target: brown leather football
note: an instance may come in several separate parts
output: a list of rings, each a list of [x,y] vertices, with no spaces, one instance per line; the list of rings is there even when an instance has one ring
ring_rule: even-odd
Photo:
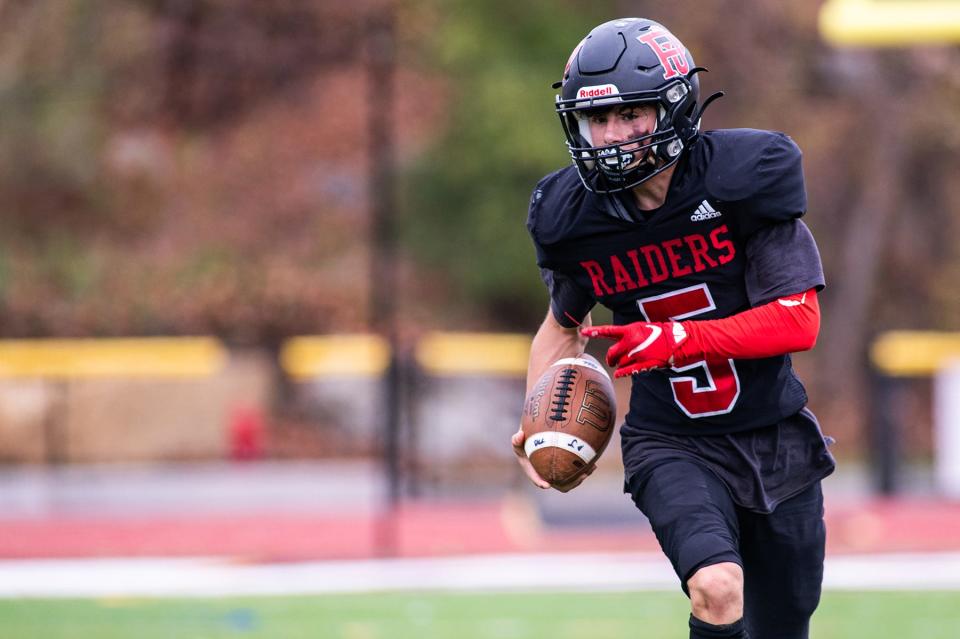
[[[553,363],[532,388],[524,403],[521,424],[525,437],[525,451],[533,466],[542,478],[554,486],[564,486],[592,467],[610,440],[614,429],[617,414],[614,388],[608,372],[591,355],[583,354],[575,358],[565,358]]]

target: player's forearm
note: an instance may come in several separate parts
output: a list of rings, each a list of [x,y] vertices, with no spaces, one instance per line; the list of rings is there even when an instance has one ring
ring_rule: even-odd
[[[786,297],[723,319],[681,322],[690,337],[678,346],[679,361],[692,361],[717,358],[748,359],[768,357],[807,350],[814,347],[819,330],[820,318],[816,292],[813,288],[805,293]]]
[[[560,325],[553,316],[552,311],[548,311],[547,316],[532,341],[527,373],[527,392],[546,369],[554,362],[565,357],[573,357],[583,353],[587,339],[580,334],[578,328],[567,328]],[[582,326],[589,326],[591,322],[589,313],[582,322]]]

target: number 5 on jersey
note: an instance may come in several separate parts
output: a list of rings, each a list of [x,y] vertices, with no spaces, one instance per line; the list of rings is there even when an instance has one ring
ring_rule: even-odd
[[[701,385],[699,380],[692,376],[677,376],[669,379],[675,402],[688,417],[697,418],[726,414],[732,411],[740,394],[740,384],[734,360],[724,359],[712,361],[703,360],[680,368],[672,368],[674,372],[681,373],[700,368],[704,371],[706,385]],[[663,294],[637,300],[638,308],[647,321],[659,322],[688,319],[717,308],[706,283]]]

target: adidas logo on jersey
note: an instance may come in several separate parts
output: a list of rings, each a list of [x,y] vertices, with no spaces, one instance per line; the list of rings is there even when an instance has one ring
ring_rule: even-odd
[[[704,200],[697,209],[690,217],[690,221],[703,221],[715,218],[721,217],[722,213],[714,209],[707,200]]]

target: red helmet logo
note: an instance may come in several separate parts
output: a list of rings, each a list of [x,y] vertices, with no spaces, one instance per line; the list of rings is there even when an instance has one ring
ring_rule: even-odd
[[[679,40],[668,31],[662,28],[655,27],[647,32],[637,36],[637,40],[646,45],[656,54],[664,70],[663,79],[670,79],[677,76],[686,76],[689,71],[689,66],[686,55],[686,50]]]

